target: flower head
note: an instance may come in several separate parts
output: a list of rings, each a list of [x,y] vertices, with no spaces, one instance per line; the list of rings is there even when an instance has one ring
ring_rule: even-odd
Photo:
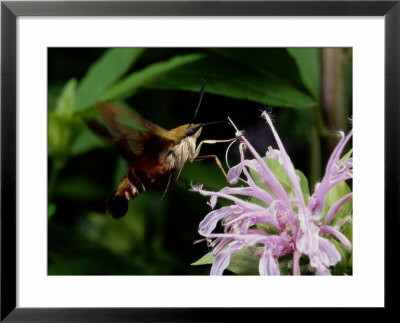
[[[240,182],[246,184],[240,187],[226,187],[218,192],[206,191],[201,185],[193,189],[210,198],[209,204],[213,210],[200,222],[199,233],[211,242],[214,257],[210,275],[222,275],[229,264],[231,255],[246,247],[255,247],[254,257],[259,257],[259,275],[280,275],[279,259],[290,254],[293,258],[292,270],[294,275],[300,275],[300,259],[302,255],[308,256],[310,265],[314,268],[316,274],[329,275],[331,267],[341,260],[341,255],[329,237],[334,237],[349,250],[352,245],[348,238],[330,223],[344,204],[352,198],[352,193],[347,194],[334,203],[323,218],[325,200],[329,191],[335,186],[352,177],[352,158],[339,160],[344,148],[352,134],[351,130],[346,137],[343,135],[328,162],[324,176],[309,199],[304,196],[299,177],[278,135],[268,114],[264,111],[262,115],[271,129],[279,149],[269,147],[263,160],[243,134],[232,124],[237,130],[236,134],[239,139],[240,163],[229,170],[227,180],[232,186]],[[286,188],[264,159],[276,160],[282,168],[291,189]],[[233,204],[215,209],[218,198],[229,200]],[[214,233],[218,223],[222,224],[223,232]],[[251,154],[252,159],[245,159],[245,150]],[[263,223],[269,230],[262,229]]]

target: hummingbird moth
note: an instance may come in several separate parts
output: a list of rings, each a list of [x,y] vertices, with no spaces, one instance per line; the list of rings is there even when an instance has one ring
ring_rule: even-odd
[[[120,182],[116,191],[108,202],[108,210],[114,218],[119,218],[125,215],[128,209],[128,202],[154,185],[168,179],[168,183],[164,195],[171,186],[173,176],[175,172],[179,170],[178,179],[186,161],[200,160],[213,157],[226,177],[226,175],[219,160],[216,155],[199,156],[202,144],[213,144],[219,142],[230,142],[236,139],[222,140],[204,140],[196,146],[196,142],[201,133],[203,126],[210,124],[197,124],[193,123],[200,105],[204,89],[204,82],[203,82],[198,103],[195,112],[192,123],[183,125],[168,131],[128,110],[108,103],[100,103],[95,107],[107,126],[108,131],[114,139],[117,147],[122,156],[128,161],[130,166],[127,172]]]

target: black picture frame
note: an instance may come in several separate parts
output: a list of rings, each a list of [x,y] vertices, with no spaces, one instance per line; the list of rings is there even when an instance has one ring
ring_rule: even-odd
[[[150,321],[237,321],[243,313],[251,312],[251,316],[268,315],[265,309],[240,309],[218,308],[209,309],[181,308],[49,308],[16,308],[16,160],[16,31],[16,19],[20,16],[383,16],[385,20],[385,186],[385,308],[390,309],[395,307],[394,296],[390,296],[391,290],[398,286],[398,274],[392,260],[398,258],[398,242],[394,239],[399,236],[400,219],[399,214],[399,159],[400,151],[398,126],[400,103],[400,1],[268,1],[77,1],[69,2],[47,1],[43,2],[5,1],[1,3],[1,287],[1,322],[84,322],[88,321],[109,322]],[[276,310],[288,317],[288,310]]]

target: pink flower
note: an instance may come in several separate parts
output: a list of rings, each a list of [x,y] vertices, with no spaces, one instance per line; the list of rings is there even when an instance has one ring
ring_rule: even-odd
[[[293,275],[300,275],[300,257],[307,254],[311,266],[315,269],[316,274],[329,275],[331,267],[341,260],[341,256],[334,243],[324,235],[329,234],[334,237],[349,250],[352,244],[347,237],[337,229],[329,224],[338,213],[343,204],[352,199],[352,193],[345,196],[332,205],[323,220],[323,209],[326,196],[332,187],[352,177],[352,157],[341,162],[340,157],[346,144],[352,135],[352,130],[345,138],[343,134],[328,162],[324,176],[307,204],[303,195],[299,177],[267,113],[263,111],[262,116],[270,127],[277,143],[278,149],[267,148],[266,158],[277,159],[282,167],[292,186],[292,192],[288,193],[276,176],[235,125],[231,122],[237,131],[236,136],[240,139],[239,150],[241,158],[240,163],[229,170],[227,178],[231,186],[241,182],[246,185],[239,187],[226,187],[218,192],[204,190],[202,186],[192,188],[205,196],[210,196],[210,205],[213,210],[199,224],[199,233],[212,243],[214,257],[210,275],[222,275],[229,264],[231,255],[246,247],[255,246],[257,251],[255,255],[259,257],[259,275],[280,275],[279,262],[281,257],[289,254],[293,256]],[[231,205],[215,209],[218,197],[231,201]],[[256,184],[251,172],[258,174],[265,189]],[[256,226],[261,223],[267,223],[273,230],[267,232]],[[223,226],[223,232],[214,234],[218,222]],[[254,159],[244,159],[245,150],[249,152]],[[259,201],[264,203],[255,203],[255,199]]]

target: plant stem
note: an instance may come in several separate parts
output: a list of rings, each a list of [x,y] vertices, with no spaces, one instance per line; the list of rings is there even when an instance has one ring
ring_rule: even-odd
[[[349,66],[349,48],[323,48],[321,51],[321,65],[322,69],[321,86],[321,96],[322,112],[326,127],[330,131],[347,130],[347,120],[350,107],[349,92],[348,70]],[[335,147],[336,141],[331,138],[327,138],[326,142],[331,150]]]
[[[309,181],[311,192],[315,188],[313,187],[321,178],[321,145],[319,137],[318,130],[316,126],[312,126],[309,133],[310,145],[310,168],[309,172],[310,176],[310,183]]]
[[[330,134],[326,126],[325,125],[322,114],[322,110],[320,106],[316,106],[314,107],[313,108],[313,114],[315,119],[316,127],[317,125],[317,130],[319,134],[322,138],[327,138],[331,135]]]

